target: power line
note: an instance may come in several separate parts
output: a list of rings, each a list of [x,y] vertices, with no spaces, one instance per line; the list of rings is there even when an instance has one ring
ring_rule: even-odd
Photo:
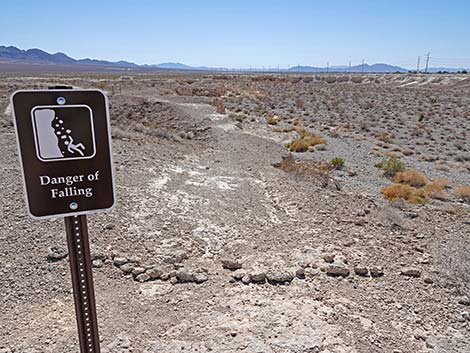
[[[430,57],[430,52],[428,52],[426,56],[426,66],[425,71],[427,74],[428,70],[428,66]]]

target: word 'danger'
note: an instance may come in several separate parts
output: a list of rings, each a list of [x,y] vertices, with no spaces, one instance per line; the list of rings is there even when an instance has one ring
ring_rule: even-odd
[[[97,90],[37,90],[35,91],[16,91],[12,97],[12,105],[22,167],[23,171],[26,201],[30,215],[35,218],[43,218],[84,214],[108,210],[114,206],[115,199],[108,106],[106,94]]]

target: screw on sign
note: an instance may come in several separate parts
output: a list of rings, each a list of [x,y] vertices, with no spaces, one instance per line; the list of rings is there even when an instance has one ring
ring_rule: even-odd
[[[108,102],[105,94],[98,90],[77,90],[61,87],[57,89],[42,90],[18,91],[12,95],[11,100],[24,184],[25,199],[28,213],[35,219],[64,217],[69,254],[80,347],[82,353],[100,353],[97,319],[86,215],[111,210],[115,204],[114,173],[112,159]]]

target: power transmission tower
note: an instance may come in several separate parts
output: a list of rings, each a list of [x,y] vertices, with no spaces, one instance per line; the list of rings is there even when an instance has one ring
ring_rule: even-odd
[[[351,61],[349,61],[349,66],[348,71],[350,74],[351,70]]]
[[[364,65],[365,61],[363,58],[362,62],[361,73],[364,73]]]
[[[420,56],[418,56],[417,67],[417,73],[419,73],[420,65]]]
[[[425,71],[427,74],[428,70],[428,66],[430,57],[430,52],[428,52],[426,56],[426,66]]]
[[[329,73],[329,62],[327,62],[327,73]]]

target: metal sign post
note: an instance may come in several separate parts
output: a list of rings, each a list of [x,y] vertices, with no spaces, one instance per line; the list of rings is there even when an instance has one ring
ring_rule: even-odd
[[[62,87],[58,89],[29,91],[17,91],[12,96],[13,115],[23,175],[26,205],[30,216],[36,219],[56,217],[64,217],[66,230],[74,298],[81,353],[99,353],[100,349],[95,299],[86,215],[109,210],[115,205],[114,173],[112,161],[108,102],[105,94],[97,90],[74,90]]]
[[[89,246],[87,223],[85,214],[78,216],[70,216],[65,218],[65,225],[69,252],[71,273],[79,338],[81,353],[99,353],[100,351],[98,328],[92,272],[92,265]]]

